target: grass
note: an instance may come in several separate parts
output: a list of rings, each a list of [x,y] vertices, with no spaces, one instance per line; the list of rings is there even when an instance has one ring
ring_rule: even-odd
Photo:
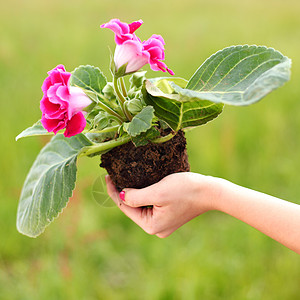
[[[41,96],[40,87],[47,71],[62,62],[70,71],[80,64],[98,65],[108,76],[109,55],[108,46],[114,48],[112,32],[99,30],[99,25],[114,17],[129,21],[141,18],[146,22],[139,31],[145,40],[153,33],[161,33],[166,41],[166,61],[179,77],[189,78],[200,64],[215,51],[233,44],[262,44],[276,48],[293,60],[292,80],[258,104],[244,108],[226,107],[224,113],[214,122],[187,133],[189,155],[193,171],[222,177],[239,184],[299,203],[300,186],[299,182],[300,74],[299,41],[300,27],[300,3],[295,0],[280,1],[236,0],[138,1],[86,1],[76,0],[72,2],[54,0],[50,2],[33,0],[28,2],[12,0],[1,4],[0,19],[0,93],[1,125],[0,236],[0,299],[8,300],[21,299],[185,299],[297,299],[299,294],[300,263],[299,256],[243,223],[221,213],[211,212],[194,220],[180,229],[170,237],[162,240],[146,234],[116,209],[101,206],[92,198],[91,187],[101,173],[98,158],[91,159],[83,158],[79,163],[79,180],[73,197],[64,213],[36,240],[19,235],[15,227],[16,208],[23,181],[36,155],[47,140],[43,138],[29,138],[15,143],[14,136],[40,118],[39,103]],[[155,77],[159,73],[148,72]]]

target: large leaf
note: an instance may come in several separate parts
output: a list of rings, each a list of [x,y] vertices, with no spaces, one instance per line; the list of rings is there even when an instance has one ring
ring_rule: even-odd
[[[31,136],[44,135],[50,135],[54,134],[52,132],[50,133],[43,127],[40,120],[39,121],[35,123],[35,124],[28,128],[24,130],[16,137],[16,141],[22,138]]]
[[[177,86],[186,87],[187,81],[181,78],[157,78],[159,79],[147,80],[144,82],[143,93],[145,102],[149,105],[153,106],[155,110],[155,115],[160,119],[164,121],[175,131],[184,128],[202,125],[215,118],[222,112],[223,104],[218,104],[205,100],[201,100],[196,97],[184,97],[176,93],[172,87],[172,83]]]
[[[177,93],[184,97],[195,97],[199,99],[208,100],[218,103],[222,103],[234,105],[248,105],[258,101],[273,90],[283,85],[290,77],[291,60],[272,48],[268,48],[264,46],[251,46],[246,45],[242,46],[232,46],[224,49],[216,53],[206,60],[191,78],[185,89],[179,86],[173,85],[173,87]]]
[[[80,66],[73,71],[71,76],[70,83],[72,85],[77,86],[85,90],[90,91],[96,94],[102,94],[102,89],[106,86],[107,82],[106,78],[105,77],[99,68],[93,66],[87,65],[85,66]]]
[[[92,144],[82,133],[70,138],[66,138],[61,134],[55,136],[42,150],[36,159],[26,178],[21,194],[17,216],[17,228],[20,233],[27,235],[31,237],[35,237],[42,233],[47,225],[58,215],[67,204],[69,198],[75,186],[76,174],[77,169],[76,164],[77,157],[80,151],[84,147]]]
[[[142,133],[142,132],[146,132],[152,125],[152,120],[154,116],[154,110],[152,106],[148,106],[143,108],[141,112],[134,116],[131,122],[127,123],[124,123],[124,129],[130,136],[134,137]]]

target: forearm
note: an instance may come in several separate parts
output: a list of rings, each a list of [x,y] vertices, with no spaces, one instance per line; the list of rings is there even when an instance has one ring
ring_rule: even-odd
[[[245,188],[239,186],[224,180],[220,180],[219,184],[219,192],[214,202],[214,208],[230,215],[248,224],[277,241],[294,251],[300,254],[300,205],[289,202],[258,192]]]

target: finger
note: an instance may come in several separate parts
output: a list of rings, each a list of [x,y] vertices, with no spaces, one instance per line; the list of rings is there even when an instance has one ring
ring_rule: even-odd
[[[163,205],[163,201],[164,197],[163,197],[159,182],[144,188],[138,189],[130,188],[126,188],[122,190],[121,195],[122,200],[124,200],[125,204],[132,207],[154,206],[159,206]]]
[[[153,235],[159,232],[159,231],[156,227],[153,221],[153,208],[146,207],[142,207],[136,208],[128,206],[124,203],[120,203],[119,207],[124,214],[126,215],[147,233]]]
[[[163,232],[157,233],[156,236],[160,238],[165,238],[171,235],[173,233],[169,231],[165,231]]]
[[[145,207],[147,206],[139,207],[132,207],[128,205],[120,198],[119,193],[113,183],[110,177],[106,175],[105,179],[107,184],[107,190],[109,194],[115,202],[119,207],[121,211],[131,219],[147,233],[153,235],[158,234],[162,229],[160,224],[155,221],[155,216],[160,208],[156,207]]]
[[[112,199],[119,207],[121,211],[131,219],[138,225],[144,229],[146,224],[151,222],[152,213],[150,209],[141,208],[137,208],[131,207],[127,205],[120,199],[119,194],[110,177],[106,176],[105,178],[107,186],[107,191],[109,195]]]

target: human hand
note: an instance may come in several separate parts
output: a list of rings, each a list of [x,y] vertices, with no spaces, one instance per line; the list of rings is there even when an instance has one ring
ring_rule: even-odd
[[[212,209],[217,190],[213,184],[215,178],[194,173],[189,172],[172,174],[167,176],[157,183],[145,188],[140,189],[126,188],[123,191],[125,200],[121,200],[120,195],[113,184],[109,176],[106,176],[107,190],[109,195],[122,211],[146,232],[150,234],[155,235],[161,238],[167,237],[177,229],[192,219]]]
[[[119,193],[113,184],[109,176],[106,177],[107,189],[109,195],[124,213],[149,234],[156,235],[161,238],[167,237],[177,229],[195,217],[213,209],[221,211],[234,217],[246,223],[255,228],[299,254],[300,254],[300,205],[276,198],[269,195],[245,188],[241,187],[223,179],[201,175],[195,173],[188,172],[184,173],[176,173],[167,176],[157,183],[142,189],[137,189],[127,188],[123,190],[125,194],[122,201]]]

